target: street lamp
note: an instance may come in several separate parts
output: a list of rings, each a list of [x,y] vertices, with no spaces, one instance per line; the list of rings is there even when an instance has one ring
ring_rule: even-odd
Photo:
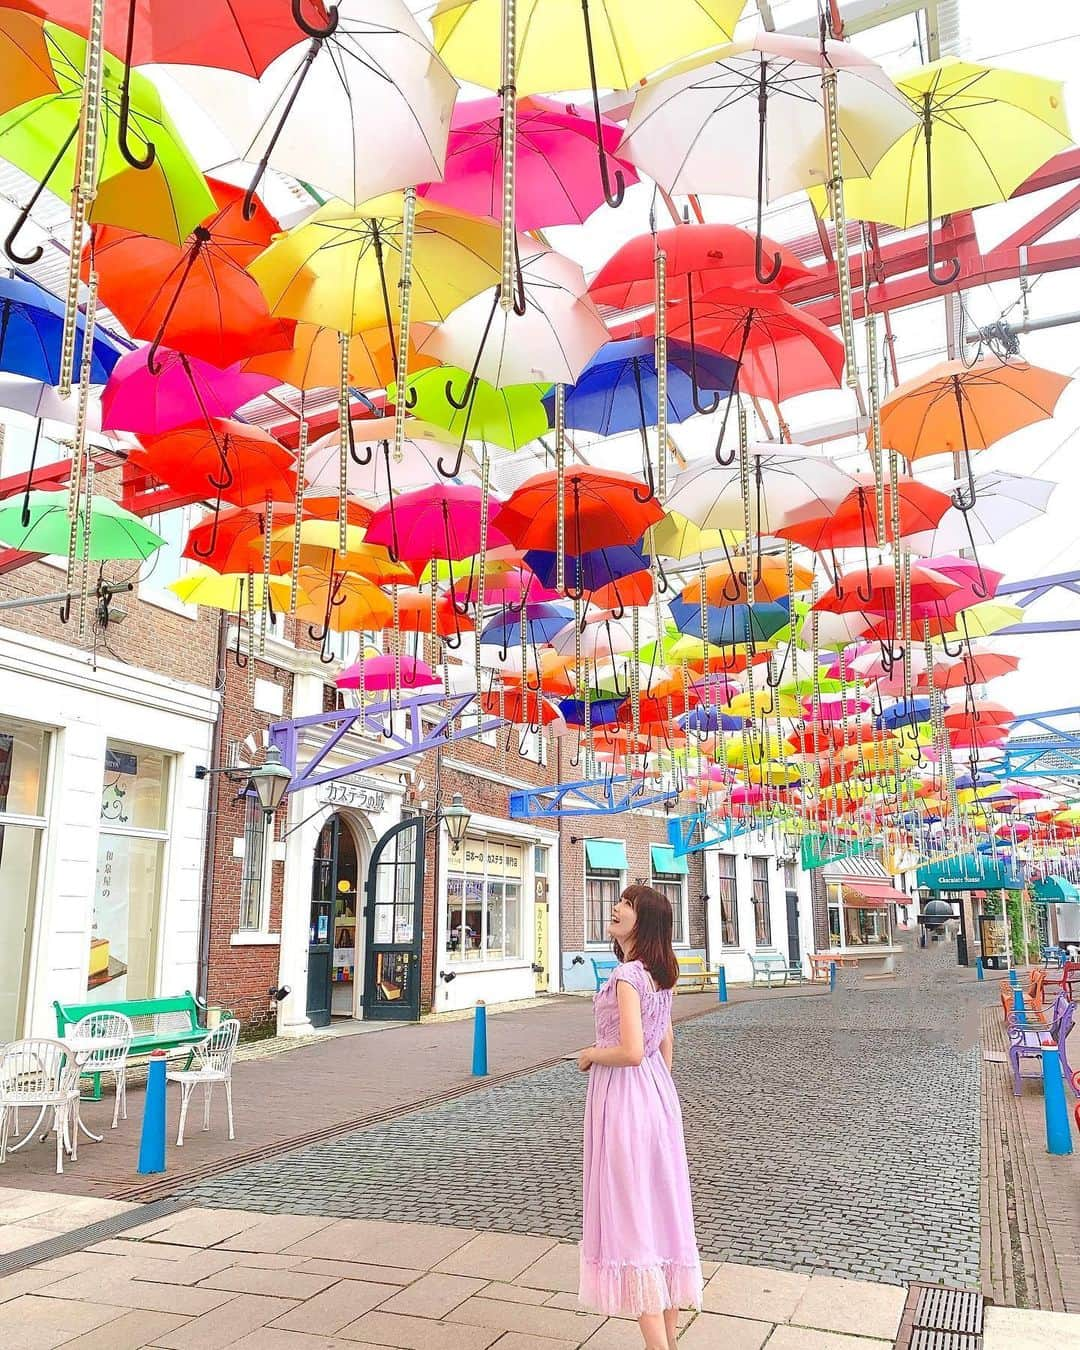
[[[264,763],[251,770],[249,777],[265,813],[269,816],[273,814],[281,802],[292,777],[292,773],[282,762],[279,748],[275,745],[269,745],[266,750]]]
[[[465,805],[461,793],[454,793],[450,804],[442,809],[441,818],[445,822],[451,845],[452,850],[455,854],[459,849],[466,835],[471,819],[471,812]]]

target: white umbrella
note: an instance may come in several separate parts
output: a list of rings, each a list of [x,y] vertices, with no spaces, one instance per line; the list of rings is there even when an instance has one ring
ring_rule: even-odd
[[[857,484],[854,478],[828,459],[799,446],[763,443],[749,447],[751,527],[758,534],[769,534],[812,508],[814,514],[829,514]],[[675,476],[664,507],[681,514],[703,529],[743,530],[744,510],[738,466],[718,467],[712,456]]]
[[[587,292],[587,285],[580,265],[523,237],[518,240],[521,257],[517,309],[503,310],[499,304],[500,288],[479,294],[459,307],[418,343],[418,350],[449,365],[461,367],[496,387],[541,382],[572,384],[597,350],[611,337]]]
[[[973,506],[965,513],[951,506],[942,517],[935,529],[912,536],[909,542],[913,550],[927,557],[953,553],[965,548],[971,549],[993,544],[1006,534],[1044,513],[1051,495],[1057,485],[1052,481],[1001,472],[991,472],[977,476],[974,481],[976,490]],[[955,481],[947,491],[955,498],[957,493],[968,492],[967,477]]]
[[[267,164],[355,205],[388,192],[442,177],[450,119],[459,88],[403,0],[338,0],[336,25],[324,36],[304,40],[280,55],[257,81],[235,72],[201,67],[171,67],[168,76],[213,117],[231,143],[235,157],[259,165],[249,191],[255,192]]]
[[[383,501],[394,492],[422,488],[443,480],[438,463],[452,462],[458,451],[457,438],[418,419],[407,419],[401,458],[396,458],[394,448],[395,417],[352,422],[346,481],[348,495]],[[306,453],[305,473],[310,489],[338,492],[340,461],[340,436],[336,429],[315,442]],[[480,466],[467,446],[462,455],[463,477],[480,477]]]
[[[23,413],[39,421],[39,433],[41,420],[48,420],[74,425],[78,411],[78,399],[61,399],[55,387],[34,379],[6,374],[0,377],[0,407]],[[98,432],[101,426],[101,406],[99,397],[92,396],[87,407],[87,424],[89,430]]]

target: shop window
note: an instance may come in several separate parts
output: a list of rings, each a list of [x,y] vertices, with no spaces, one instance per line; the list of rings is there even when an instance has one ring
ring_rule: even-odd
[[[447,952],[451,960],[467,962],[497,961],[523,958],[523,896],[522,887],[525,849],[520,845],[505,843],[499,839],[467,836],[460,850],[449,855],[447,893]]]
[[[847,905],[843,910],[846,945],[851,946],[878,945],[889,945],[890,939],[889,908],[864,908]]]
[[[261,931],[266,928],[266,901],[268,888],[267,847],[268,821],[257,796],[252,792],[245,796],[245,808],[239,926],[241,930]]]
[[[718,853],[719,895],[721,910],[721,941],[724,946],[739,946],[739,931],[737,897],[736,858],[733,854]]]
[[[826,887],[829,927],[829,939],[831,948],[838,948],[842,946],[842,885],[835,883],[829,883]]]
[[[627,865],[625,846],[621,841],[597,840],[585,840],[585,940],[587,945],[604,945],[608,943],[607,928],[611,913],[624,888]]]
[[[686,916],[686,887],[688,867],[685,855],[677,856],[672,848],[666,845],[651,845],[651,883],[655,889],[666,897],[671,905],[673,917],[672,940],[674,945],[688,945],[688,938]]]
[[[768,857],[753,857],[751,861],[752,867],[752,898],[755,926],[755,943],[757,947],[772,947],[768,872],[769,862]]]
[[[87,1001],[97,1002],[153,996],[158,921],[164,862],[170,762],[168,756],[157,750],[111,741],[107,744],[100,810],[100,833],[87,992]]]
[[[48,731],[0,718],[0,1043],[16,1038],[24,1032],[25,1004],[44,831],[50,739]]]

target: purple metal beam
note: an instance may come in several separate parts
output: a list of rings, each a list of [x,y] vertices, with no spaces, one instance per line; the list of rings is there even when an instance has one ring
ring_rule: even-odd
[[[292,793],[432,750],[453,742],[474,737],[505,725],[505,720],[495,717],[463,726],[453,725],[475,701],[475,693],[453,695],[447,700],[441,691],[421,694],[397,702],[388,701],[368,706],[364,712],[366,733],[381,740],[381,749],[333,769],[321,769],[328,756],[344,737],[356,728],[362,710],[358,708],[319,713],[272,724],[268,729],[271,742],[280,750],[283,763],[294,773],[287,790]],[[324,727],[331,733],[302,768],[298,764],[299,734],[304,728]],[[427,728],[421,714],[425,708],[437,708],[440,716],[434,724]],[[406,714],[404,732],[394,728],[394,717]]]
[[[640,780],[633,784],[627,775],[614,775],[510,793],[510,816],[519,819],[547,819],[571,816],[620,814],[626,810],[676,800],[679,794],[675,789],[644,795],[644,783]]]

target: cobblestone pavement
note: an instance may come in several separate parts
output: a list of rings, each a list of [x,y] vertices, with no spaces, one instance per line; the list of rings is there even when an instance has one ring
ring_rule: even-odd
[[[867,987],[855,980],[830,997],[782,998],[742,1004],[681,1026],[676,1037],[676,1074],[683,1102],[701,1251],[707,1258],[894,1283],[925,1279],[974,1286],[979,1282],[979,1101],[981,1058],[976,1045],[978,1007],[987,1001],[986,986],[960,982],[948,948],[911,953],[898,982]],[[586,1081],[569,1062],[395,1121],[248,1166],[199,1184],[192,1195],[201,1204],[284,1212],[431,1222],[574,1239],[580,1230],[581,1125]]]

